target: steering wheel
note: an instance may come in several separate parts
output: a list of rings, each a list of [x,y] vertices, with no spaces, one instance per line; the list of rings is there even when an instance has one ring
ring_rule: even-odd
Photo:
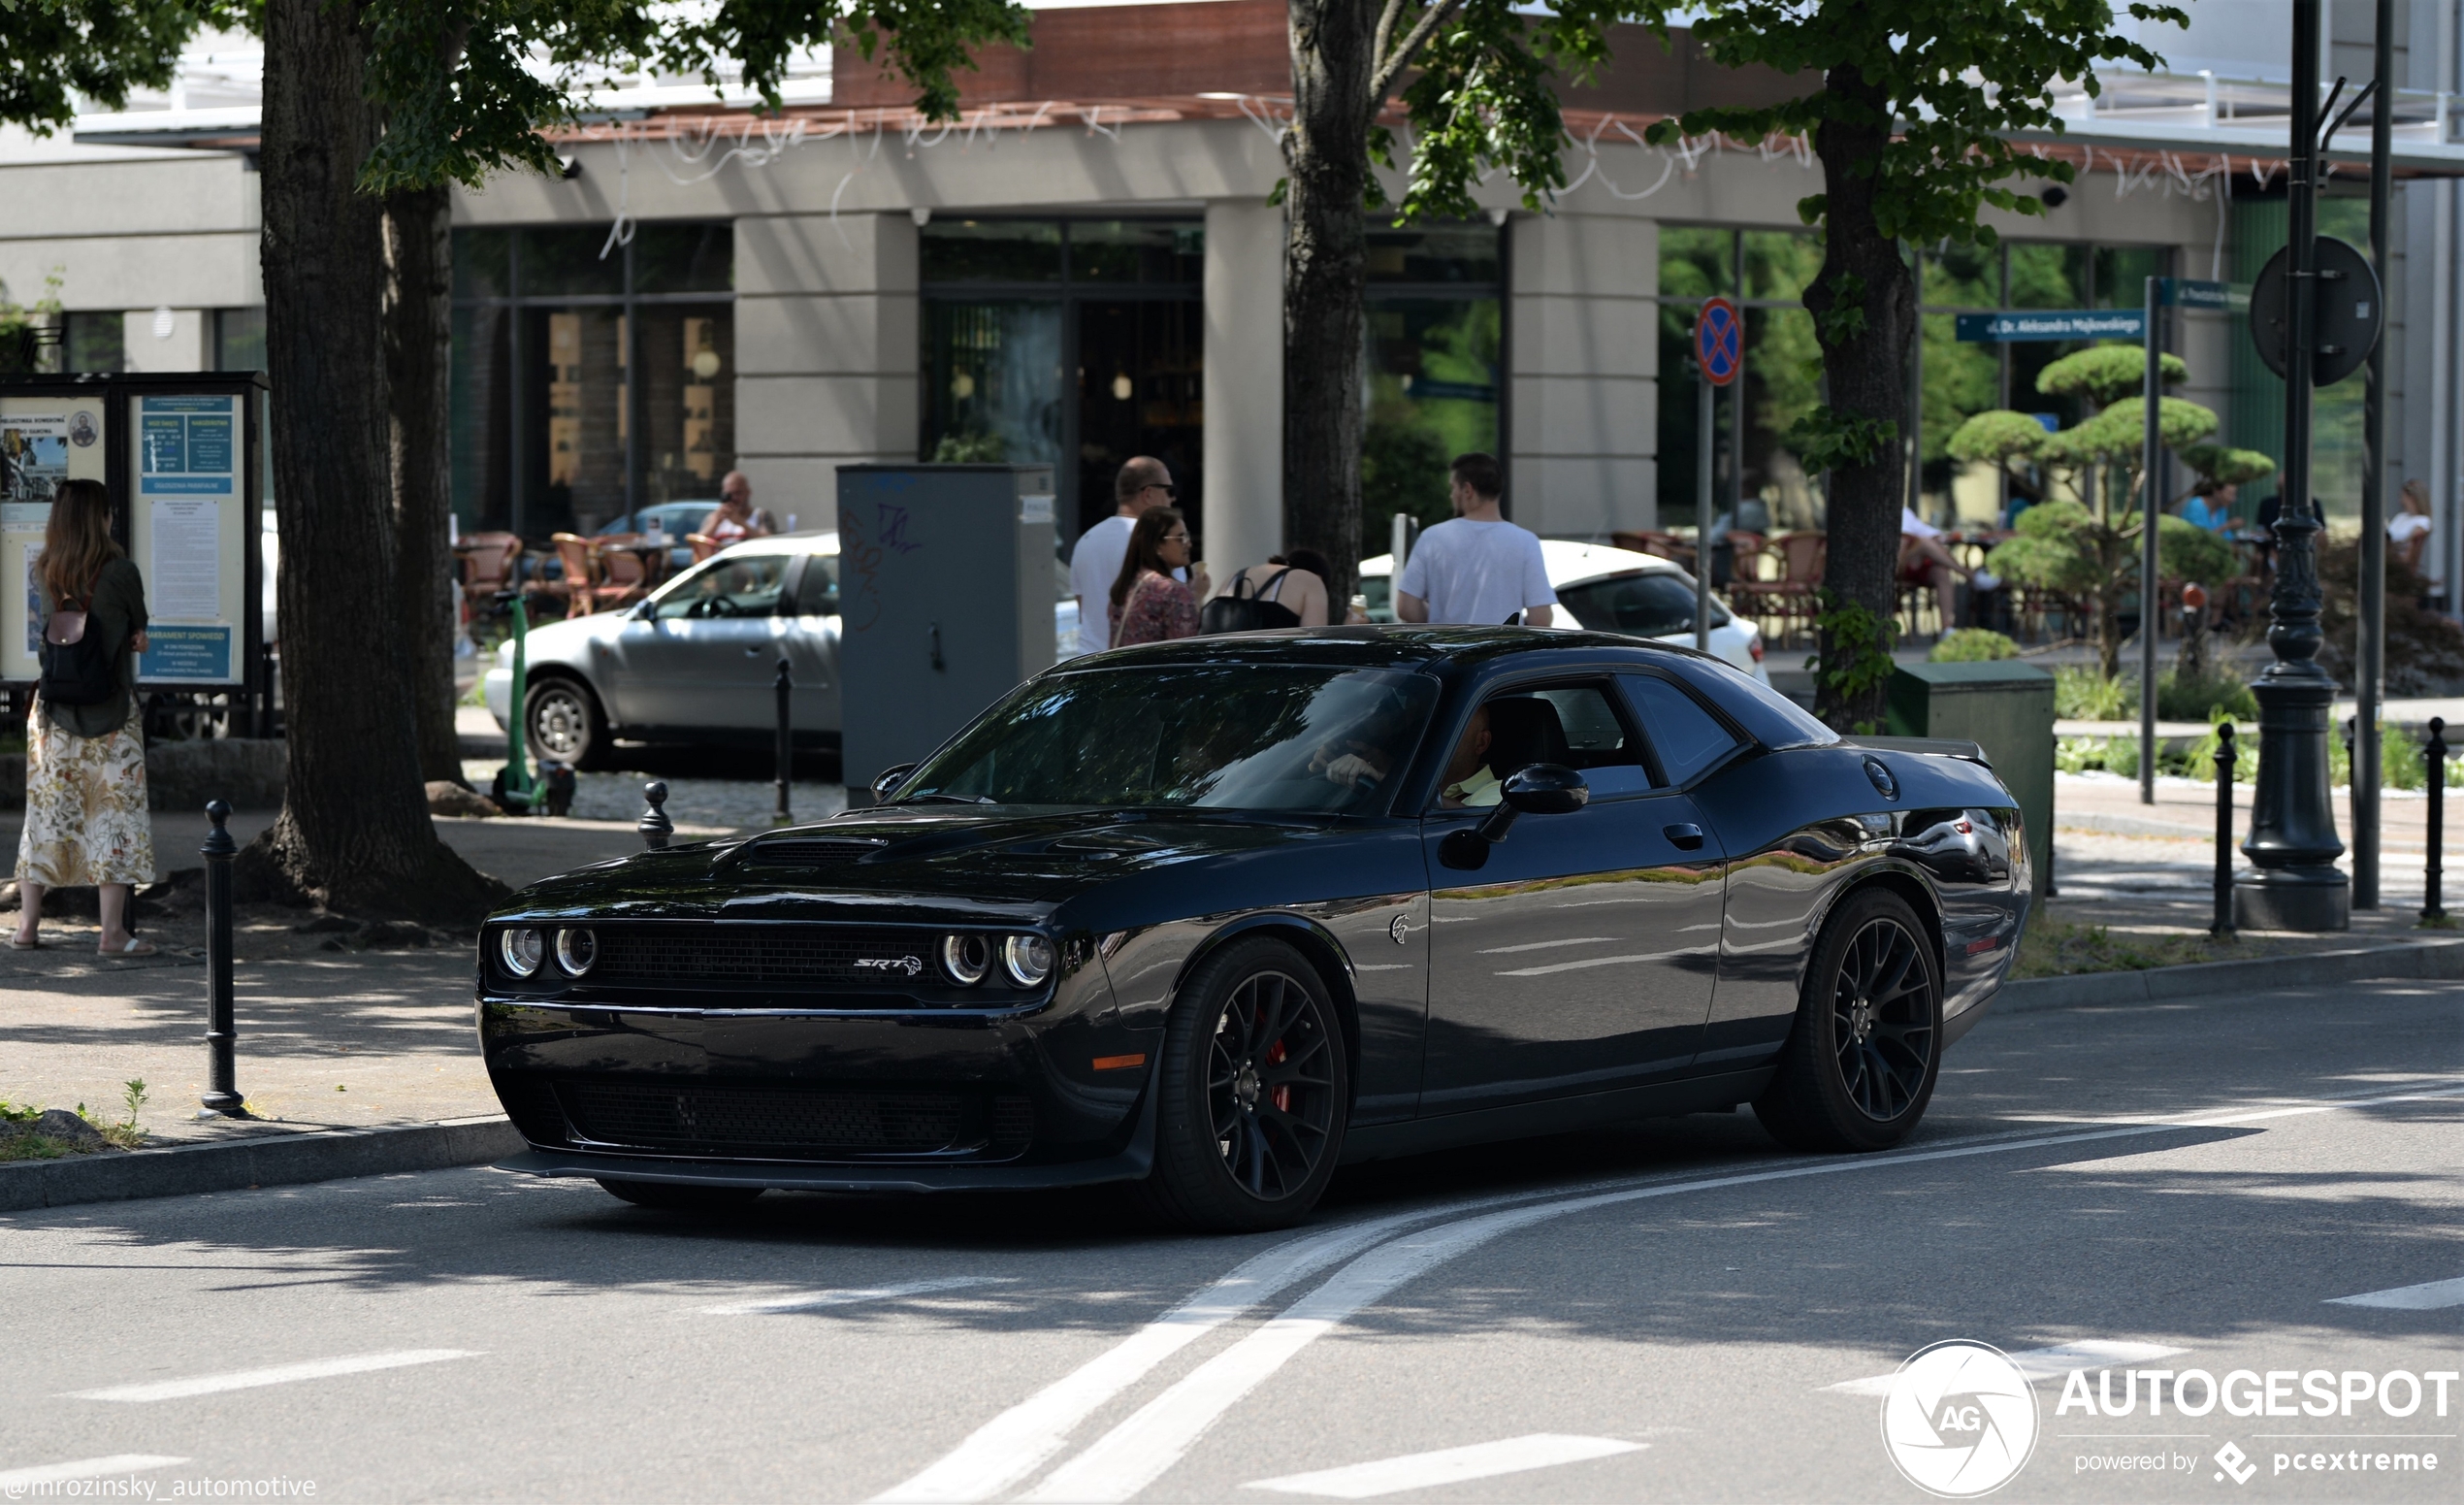
[[[745,615],[741,605],[730,596],[719,594],[704,599],[697,604],[693,614],[702,617],[731,617]]]

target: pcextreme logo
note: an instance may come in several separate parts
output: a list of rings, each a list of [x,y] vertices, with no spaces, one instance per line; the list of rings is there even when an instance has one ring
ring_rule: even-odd
[[[1881,1420],[1884,1444],[1896,1466],[1914,1485],[1931,1494],[1956,1500],[1992,1493],[2020,1472],[2034,1450],[2039,1424],[2036,1397],[2024,1370],[2001,1351],[1980,1343],[1953,1339],[1922,1349],[1902,1364],[1886,1390]]]

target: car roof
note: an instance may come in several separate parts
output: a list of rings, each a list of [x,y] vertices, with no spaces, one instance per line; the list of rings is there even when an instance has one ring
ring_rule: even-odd
[[[1351,665],[1367,668],[1478,664],[1525,653],[1573,649],[1694,657],[1694,649],[1626,636],[1578,630],[1393,624],[1287,629],[1206,636],[1125,648],[1066,660],[1062,670],[1231,663]]]
[[[1540,542],[1544,566],[1552,588],[1573,584],[1603,576],[1639,573],[1662,573],[1683,575],[1687,573],[1675,561],[1611,545],[1575,540],[1542,539]],[[1391,552],[1361,560],[1358,573],[1363,575],[1392,574],[1393,568]]]

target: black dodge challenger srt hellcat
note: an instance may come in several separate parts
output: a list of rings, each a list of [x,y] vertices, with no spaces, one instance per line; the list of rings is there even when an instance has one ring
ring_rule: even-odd
[[[595,1179],[619,1197],[653,1206],[712,1205],[776,1189],[918,1191],[1138,1183],[1159,1210],[1189,1227],[1249,1230],[1303,1218],[1339,1163],[1748,1102],[1777,1138],[1799,1149],[1878,1150],[1906,1136],[1927,1108],[1943,1049],[1978,1020],[2008,968],[2028,909],[2029,872],[2015,801],[1971,747],[1855,745],[1720,661],[1623,637],[1505,628],[1320,628],[1188,639],[1071,660],[1022,685],[918,765],[882,775],[873,806],[800,828],[644,853],[536,883],[489,920],[481,934],[476,1011],[488,1071],[528,1150],[508,1169]]]

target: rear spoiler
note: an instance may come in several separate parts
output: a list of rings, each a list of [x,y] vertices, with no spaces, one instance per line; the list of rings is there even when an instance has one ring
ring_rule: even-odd
[[[1950,757],[1973,763],[1990,770],[1993,767],[1979,743],[1961,739],[1870,736],[1843,738],[1843,744],[1876,750],[1889,750]]]

